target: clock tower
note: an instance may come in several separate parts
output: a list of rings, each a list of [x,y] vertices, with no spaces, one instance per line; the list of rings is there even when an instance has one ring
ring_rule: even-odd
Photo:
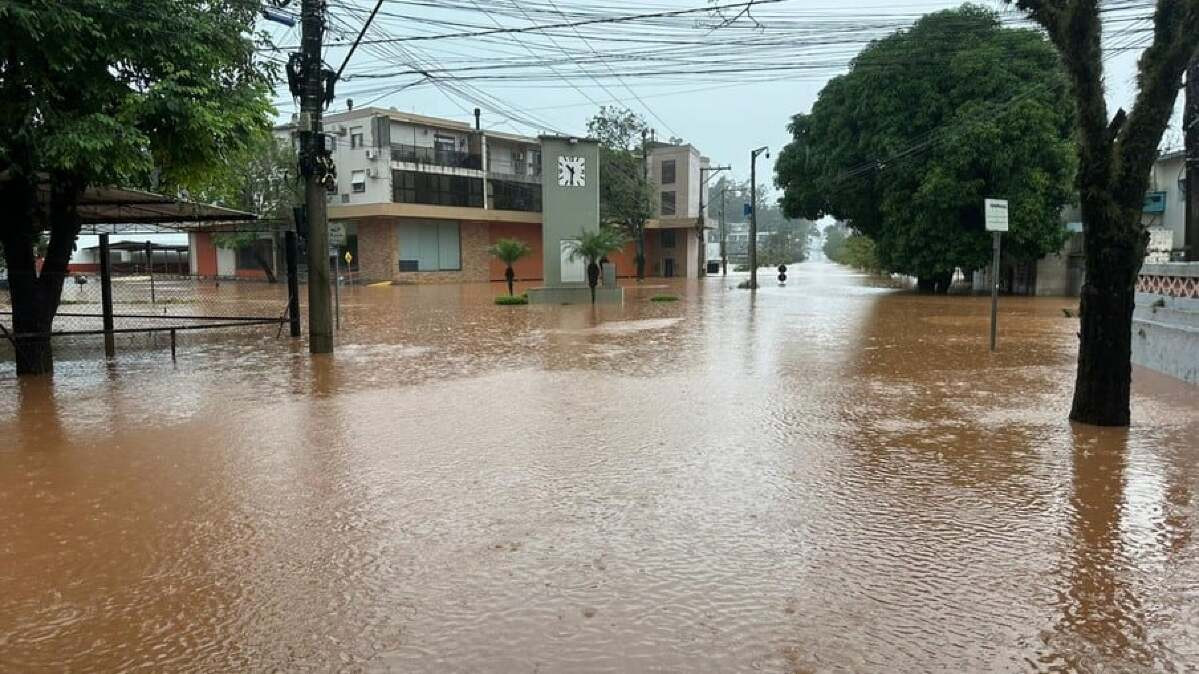
[[[599,229],[599,186],[600,174],[598,142],[594,140],[544,134],[540,139],[542,146],[542,213],[543,263],[544,287],[531,289],[528,297],[532,303],[590,303],[585,260],[569,260],[569,242],[584,232]],[[619,289],[597,288],[597,301],[621,301],[623,294]]]

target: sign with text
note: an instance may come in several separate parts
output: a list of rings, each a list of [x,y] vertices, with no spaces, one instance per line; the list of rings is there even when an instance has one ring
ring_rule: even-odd
[[[1008,207],[1008,201],[1001,199],[984,199],[985,229],[989,231],[1007,232],[1009,230]]]
[[[345,246],[346,234],[345,227],[343,223],[330,221],[328,227],[330,246]]]

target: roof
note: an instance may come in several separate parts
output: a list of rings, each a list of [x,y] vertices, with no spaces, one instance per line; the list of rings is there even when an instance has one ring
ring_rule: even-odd
[[[143,252],[146,248],[147,243],[128,241],[123,241],[119,242],[115,242],[109,245],[110,250]],[[162,244],[150,242],[151,251],[186,252],[189,250],[189,246],[185,244]],[[97,245],[84,248],[84,250],[97,250],[101,247]]]
[[[217,206],[188,201],[146,191],[124,188],[98,186],[87,188],[80,197],[78,204],[78,213],[83,225],[128,224],[165,225],[177,231],[185,231],[202,228],[199,223],[227,223],[252,221],[258,219],[255,214]],[[39,187],[38,200],[44,207],[48,205],[50,198],[50,185],[44,181]]]

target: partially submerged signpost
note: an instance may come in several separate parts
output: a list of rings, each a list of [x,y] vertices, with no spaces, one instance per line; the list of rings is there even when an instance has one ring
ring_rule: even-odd
[[[993,255],[991,279],[992,283],[992,291],[990,337],[990,351],[996,351],[997,325],[997,302],[999,285],[1001,238],[1002,232],[1008,231],[1009,224],[1008,211],[1008,201],[1000,199],[984,199],[985,229],[993,233]]]

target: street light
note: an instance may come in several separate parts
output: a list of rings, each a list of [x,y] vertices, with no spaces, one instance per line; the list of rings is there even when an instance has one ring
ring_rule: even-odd
[[[750,227],[748,243],[748,252],[750,272],[750,278],[748,288],[752,290],[757,288],[757,239],[756,208],[756,160],[759,154],[765,154],[766,159],[770,158],[768,147],[763,146],[751,151],[751,190],[750,213]]]

